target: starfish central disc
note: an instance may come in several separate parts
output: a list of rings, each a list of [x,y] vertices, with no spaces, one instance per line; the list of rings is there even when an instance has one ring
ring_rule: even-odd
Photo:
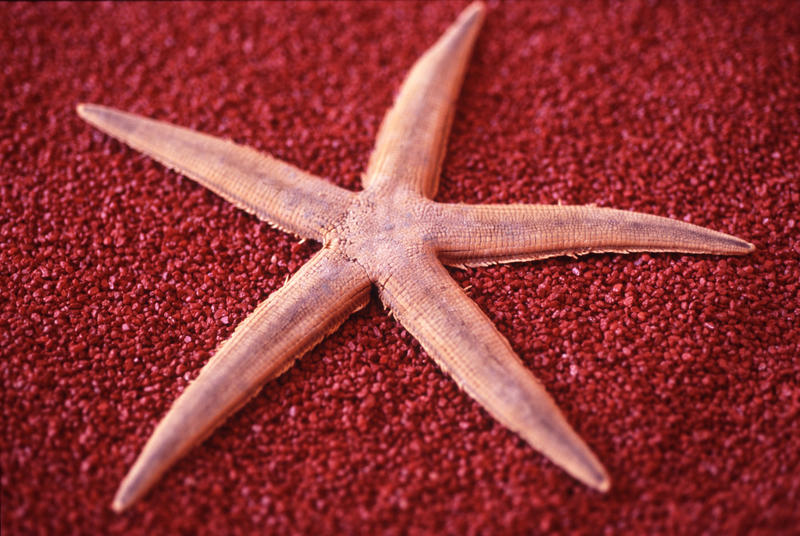
[[[403,259],[412,258],[421,253],[433,250],[434,230],[429,228],[427,215],[434,206],[431,202],[415,194],[407,192],[398,192],[389,197],[377,195],[370,191],[364,191],[354,199],[340,225],[335,226],[326,236],[325,245],[338,250],[348,259],[357,263],[365,270],[373,282],[379,282]]]

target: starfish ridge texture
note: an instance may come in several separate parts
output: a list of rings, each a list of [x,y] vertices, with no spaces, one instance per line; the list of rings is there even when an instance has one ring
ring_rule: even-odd
[[[205,186],[241,208],[286,231],[324,244],[317,254],[243,321],[167,412],[119,488],[112,507],[120,512],[142,496],[175,461],[212,432],[220,423],[256,394],[265,382],[278,376],[354,312],[367,304],[374,283],[382,301],[443,370],[495,418],[580,481],[603,492],[610,488],[610,478],[601,463],[568,423],[542,385],[526,367],[482,311],[451,278],[443,265],[474,266],[594,252],[672,252],[745,255],[754,246],[735,237],[671,219],[612,209],[583,206],[441,204],[431,200],[435,194],[456,99],[486,9],[479,1],[466,8],[456,21],[413,67],[383,122],[363,180],[365,189],[355,194],[249,148],[165,123],[89,103],[77,106],[79,115],[97,128]]]

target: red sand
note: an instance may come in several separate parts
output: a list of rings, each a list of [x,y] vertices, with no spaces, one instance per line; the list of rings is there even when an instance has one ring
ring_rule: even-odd
[[[613,491],[603,496],[577,483],[494,421],[442,374],[376,300],[278,379],[166,475],[155,490],[123,516],[110,512],[113,493],[158,420],[233,327],[319,248],[281,233],[84,124],[73,111],[76,102],[96,102],[171,121],[254,146],[355,190],[382,117],[407,69],[461,10],[456,4],[0,5],[1,92],[0,133],[0,376],[2,384],[2,532],[111,534],[240,533],[526,533],[549,530],[576,533],[788,533],[798,530],[800,493],[800,263],[800,2],[651,6],[647,3],[602,6],[518,3],[491,8],[459,102],[438,201],[592,203],[674,217],[744,237],[758,245],[756,254],[740,258],[669,255],[602,255],[452,272],[540,378],[613,475]]]

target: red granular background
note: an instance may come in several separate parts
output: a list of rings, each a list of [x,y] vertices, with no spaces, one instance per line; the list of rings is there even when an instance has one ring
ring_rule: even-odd
[[[743,237],[759,248],[749,257],[605,254],[451,272],[551,391],[568,418],[608,467],[614,486],[605,496],[580,485],[488,416],[439,371],[413,338],[386,313],[376,298],[170,470],[153,491],[122,516],[110,511],[112,495],[159,419],[234,327],[320,247],[277,231],[81,122],[73,110],[78,101],[96,102],[170,121],[256,147],[356,191],[382,117],[408,68],[458,14],[462,4],[17,4],[0,6],[0,196],[0,376],[2,384],[2,532],[111,534],[240,533],[635,533],[793,533],[800,522],[800,372],[798,310],[800,303],[800,2],[743,3],[492,4],[461,94],[437,200],[476,203],[593,203],[677,218]]]

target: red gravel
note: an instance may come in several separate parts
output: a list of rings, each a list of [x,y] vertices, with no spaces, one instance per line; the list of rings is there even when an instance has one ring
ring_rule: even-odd
[[[665,255],[602,255],[452,272],[546,385],[573,423],[607,465],[615,486],[606,496],[583,487],[496,423],[439,371],[410,336],[373,301],[179,463],[144,500],[120,517],[109,510],[114,491],[161,416],[235,325],[319,248],[269,228],[205,190],[90,128],[73,113],[76,102],[96,102],[164,119],[254,146],[356,190],[378,126],[405,72],[461,9],[454,4],[154,4],[0,5],[0,174],[0,380],[2,387],[2,533],[138,534],[291,532],[354,533],[526,533],[549,530],[576,533],[791,533],[800,523],[800,326],[800,223],[800,3],[789,1],[714,4],[540,5],[526,2],[491,7],[458,107],[438,200],[472,202],[592,203],[670,216],[741,236],[757,244],[757,253],[741,258]]]

